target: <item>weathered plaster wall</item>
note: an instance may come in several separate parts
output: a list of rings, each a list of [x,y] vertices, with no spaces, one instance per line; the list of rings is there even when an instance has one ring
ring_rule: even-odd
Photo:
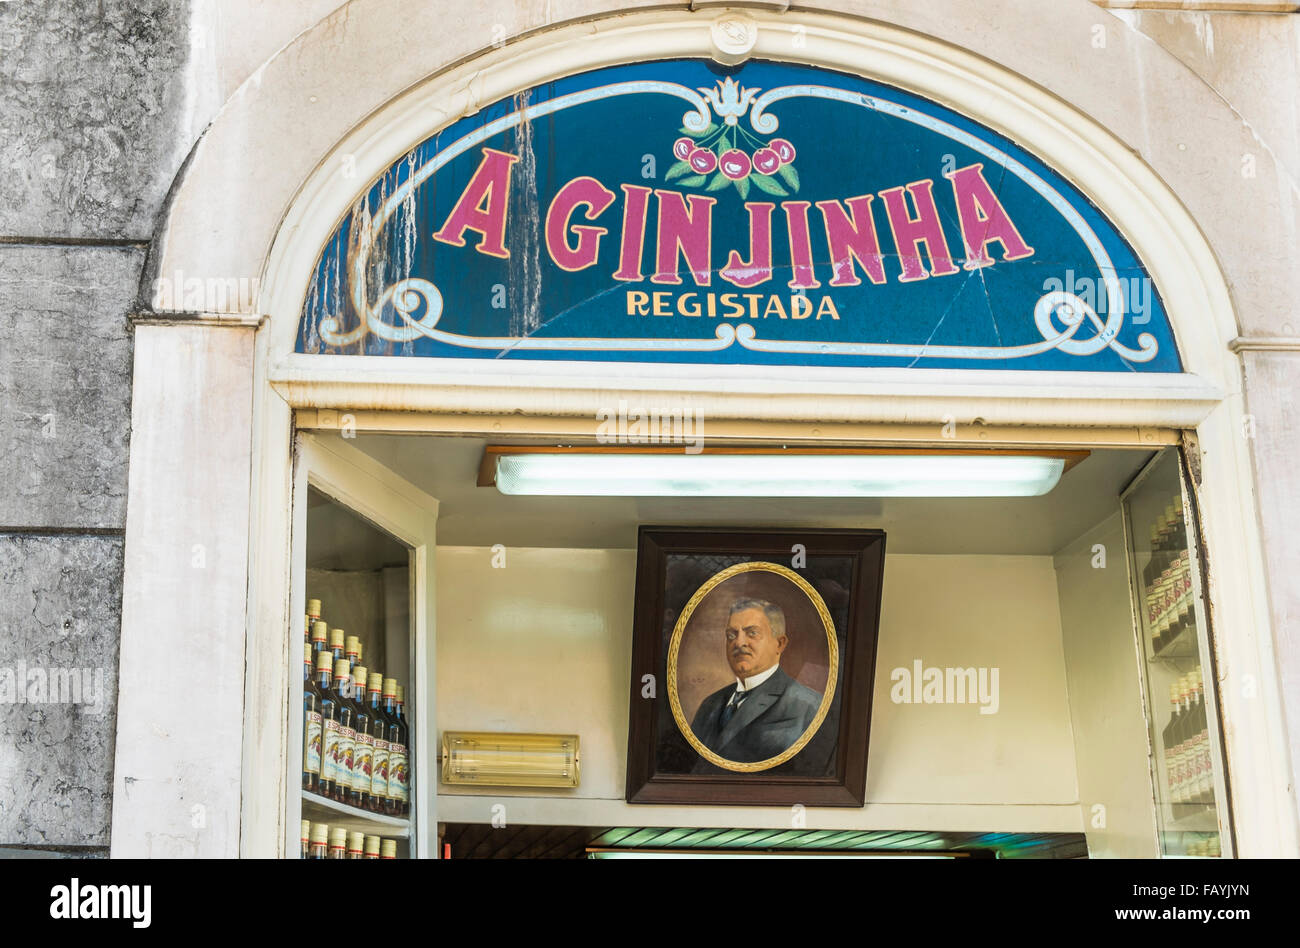
[[[1244,327],[1244,335],[1276,336],[1267,348],[1242,351],[1243,386],[1248,414],[1242,436],[1251,442],[1269,581],[1271,615],[1293,751],[1294,785],[1300,785],[1300,663],[1300,585],[1292,579],[1300,569],[1300,456],[1296,394],[1300,389],[1300,317],[1294,306],[1300,249],[1300,213],[1291,213],[1271,252],[1259,264],[1276,274],[1275,282],[1291,281],[1268,312]],[[1225,13],[1208,10],[1137,9],[1112,11],[1128,26],[1152,39],[1194,71],[1237,113],[1254,137],[1254,146],[1228,157],[1224,187],[1250,186],[1285,207],[1300,197],[1300,15],[1294,12]],[[1246,202],[1238,219],[1244,226],[1258,209]],[[1295,11],[1297,4],[1254,4]]]
[[[127,317],[137,297],[140,271],[162,202],[190,145],[179,136],[185,93],[187,3],[164,0],[111,5],[49,0],[0,4],[0,339],[0,483],[0,694],[0,846],[95,853],[108,851],[114,742],[133,347]],[[74,673],[92,688],[50,702],[49,677]]]

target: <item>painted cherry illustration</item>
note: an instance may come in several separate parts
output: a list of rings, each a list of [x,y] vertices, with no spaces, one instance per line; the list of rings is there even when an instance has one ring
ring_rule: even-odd
[[[720,158],[721,171],[724,176],[732,180],[738,180],[745,177],[751,172],[752,164],[749,155],[738,149],[733,148],[723,153]]]
[[[690,155],[695,146],[694,140],[688,137],[681,137],[674,142],[672,149],[674,156],[682,160],[686,160]]]
[[[768,143],[768,147],[776,152],[782,164],[788,164],[794,160],[796,153],[793,145],[787,140],[783,138],[774,138]]]
[[[713,171],[718,165],[718,158],[713,152],[705,148],[695,148],[686,159],[691,168],[698,173],[707,174]]]
[[[770,175],[779,169],[782,163],[782,159],[776,150],[770,147],[764,147],[755,152],[753,158],[753,166],[755,170],[764,175]]]

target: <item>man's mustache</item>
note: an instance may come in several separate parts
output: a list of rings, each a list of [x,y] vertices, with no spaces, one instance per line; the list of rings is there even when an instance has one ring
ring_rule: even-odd
[[[738,656],[742,654],[752,656],[752,650],[742,646],[733,648],[731,653],[733,657]]]

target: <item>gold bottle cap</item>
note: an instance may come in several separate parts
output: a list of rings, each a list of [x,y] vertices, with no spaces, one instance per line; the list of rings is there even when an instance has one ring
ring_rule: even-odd
[[[349,833],[347,848],[349,852],[354,852],[359,853],[363,852],[364,833],[355,831]]]
[[[345,658],[337,660],[334,664],[333,675],[336,680],[350,680],[350,662]]]
[[[355,653],[359,647],[359,637],[355,635],[348,635],[345,639],[345,652],[349,654]]]
[[[329,845],[330,849],[346,849],[347,841],[348,830],[344,827],[335,827],[330,830],[329,835]]]
[[[304,818],[301,822],[301,839],[304,841],[309,841],[311,837],[311,822]]]
[[[364,687],[367,680],[367,670],[364,666],[358,665],[354,665],[352,671],[353,672],[352,679],[358,687]]]
[[[331,652],[323,650],[317,654],[316,661],[316,671],[332,671],[333,665],[333,657]]]
[[[321,614],[322,609],[321,600],[317,599],[307,599],[306,614],[314,618],[318,618]]]
[[[397,844],[395,839],[383,839],[381,849],[381,858],[388,859],[396,859],[396,850]]]
[[[381,692],[383,683],[382,673],[378,672],[370,672],[368,680],[368,691],[377,692]]]
[[[382,684],[382,695],[385,697],[396,697],[396,690],[397,686],[396,679],[392,678],[384,678]]]
[[[322,620],[317,620],[312,623],[312,632],[311,637],[313,641],[325,642],[328,637],[328,626],[326,622]]]
[[[311,841],[313,844],[318,843],[328,843],[329,840],[330,828],[329,824],[323,823],[314,823],[311,828]]]
[[[372,835],[365,836],[364,847],[365,854],[370,855],[378,855],[380,851],[380,837]]]
[[[331,629],[329,635],[329,643],[331,648],[338,647],[343,648],[345,639],[345,631],[342,629]]]
[[[356,654],[355,662],[360,662],[363,657],[364,651],[362,642],[358,639],[355,650]]]
[[[396,695],[395,695],[397,703],[400,704],[404,703],[404,686],[398,685],[396,688]]]
[[[312,661],[313,649],[310,642],[304,642],[304,660],[309,663]]]

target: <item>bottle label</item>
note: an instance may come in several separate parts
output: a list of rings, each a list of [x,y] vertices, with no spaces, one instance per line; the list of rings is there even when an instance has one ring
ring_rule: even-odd
[[[320,774],[322,756],[321,749],[322,733],[321,714],[316,711],[306,711],[304,723],[304,755],[303,768],[305,772]]]
[[[409,795],[409,777],[407,751],[405,745],[394,743],[390,745],[389,772],[389,794],[392,798],[405,803]]]
[[[338,757],[339,723],[333,719],[324,722],[323,731],[322,762],[321,779],[327,781],[334,781],[338,779]]]
[[[389,795],[388,783],[390,760],[390,746],[388,742],[380,739],[376,739],[373,746],[372,767],[371,794],[373,798],[384,799]]]
[[[348,727],[341,727],[337,748],[337,781],[343,789],[351,789],[353,785],[352,775],[353,770],[355,739],[355,729]]]
[[[369,735],[358,731],[354,748],[352,774],[353,772],[353,789],[371,793],[371,787],[373,764],[373,738]]]

